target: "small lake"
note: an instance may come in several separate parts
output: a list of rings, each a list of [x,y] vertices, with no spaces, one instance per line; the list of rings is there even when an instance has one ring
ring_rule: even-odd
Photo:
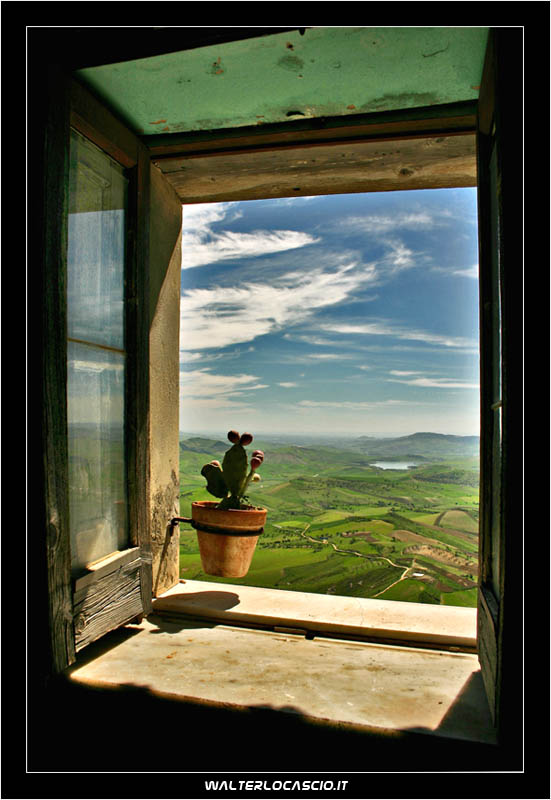
[[[417,464],[412,462],[398,462],[382,461],[378,461],[370,464],[370,466],[374,466],[383,469],[405,470],[411,467],[417,466]]]

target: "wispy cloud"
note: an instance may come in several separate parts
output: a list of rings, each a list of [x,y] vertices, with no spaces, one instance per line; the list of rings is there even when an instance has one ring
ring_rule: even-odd
[[[478,280],[479,276],[479,267],[478,263],[468,268],[463,269],[453,270],[451,274],[472,279]]]
[[[455,379],[441,378],[420,377],[409,380],[387,379],[390,381],[409,385],[429,388],[450,389],[479,389],[479,384]]]
[[[211,398],[215,396],[219,399],[240,396],[253,391],[269,388],[267,384],[258,383],[259,377],[246,374],[226,375],[213,373],[210,367],[198,370],[189,370],[180,372],[180,392],[181,396],[200,398]]]
[[[382,235],[401,230],[426,230],[441,224],[439,217],[443,215],[436,215],[425,210],[414,212],[405,212],[391,215],[379,214],[370,214],[363,216],[352,216],[347,218],[343,226],[355,232],[359,231],[376,235]]]
[[[382,401],[315,401],[305,400],[301,401],[296,405],[307,408],[325,408],[355,410],[366,410],[384,407],[414,405],[418,403],[404,400],[390,399]]]
[[[277,385],[282,387],[285,388],[293,388],[298,386],[299,385],[295,382],[278,382]]]
[[[441,334],[436,334],[425,331],[414,330],[381,322],[372,322],[363,324],[325,324],[320,327],[327,331],[349,335],[365,335],[386,336],[409,341],[418,341],[450,348],[456,348],[477,349],[477,341],[464,337],[452,336]]]
[[[342,265],[336,271],[311,270],[306,273],[295,272],[284,275],[273,285],[256,283],[234,287],[218,287],[188,290],[181,297],[181,349],[187,351],[221,347],[251,341],[257,337],[306,321],[318,310],[347,300],[362,286],[375,280],[375,269],[368,266],[358,269],[356,263]]]
[[[255,257],[300,248],[318,242],[319,238],[305,232],[293,230],[258,230],[246,233],[226,230],[214,232],[211,227],[214,223],[221,222],[233,208],[232,204],[200,204],[196,206],[183,206],[182,257],[182,270],[222,261],[240,258]]]

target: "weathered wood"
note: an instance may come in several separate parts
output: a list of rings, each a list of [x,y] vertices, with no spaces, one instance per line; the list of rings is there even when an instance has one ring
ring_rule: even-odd
[[[149,300],[149,214],[150,192],[150,161],[146,150],[141,144],[138,150],[138,162],[130,172],[128,223],[127,277],[126,284],[127,375],[126,384],[128,499],[130,544],[141,548],[140,581],[143,613],[147,615],[151,609],[152,585],[151,564],[149,497],[149,317],[147,312]]]
[[[519,306],[522,295],[522,123],[517,111],[522,105],[522,29],[491,29],[481,87],[477,137],[479,230],[481,392],[480,545],[479,635],[478,640],[481,668],[500,742],[517,760],[521,751],[522,719],[522,522],[522,438],[522,430],[517,421],[522,418],[522,310]]]
[[[477,620],[477,636],[478,652],[483,680],[493,722],[496,724],[496,699],[497,677],[497,660],[498,644],[497,640],[498,622],[498,607],[492,592],[481,586],[478,595]]]
[[[134,558],[124,554],[118,559],[109,559],[109,563],[104,570],[99,570],[97,575],[91,574],[85,575],[73,596],[75,641],[77,652],[84,647],[108,632],[123,625],[142,613],[142,600],[140,574],[142,562],[137,549],[130,551]]]
[[[45,90],[47,95],[44,152],[44,225],[39,267],[36,271],[42,303],[42,319],[41,342],[42,346],[41,381],[37,382],[42,392],[41,404],[45,518],[41,532],[46,538],[34,543],[32,547],[46,547],[47,555],[49,622],[52,672],[60,672],[75,660],[70,574],[71,570],[69,520],[66,379],[67,374],[65,332],[66,328],[67,231],[69,158],[69,84],[63,73],[48,67]]]
[[[476,129],[476,103],[467,101],[459,103],[392,111],[302,120],[258,126],[247,126],[233,129],[154,135],[143,137],[153,159],[168,157],[229,153],[249,152],[255,149],[274,149],[284,146],[295,148],[317,144],[356,142],[371,140],[394,140],[415,137],[435,137],[456,134],[474,133]]]
[[[260,199],[292,196],[415,189],[476,186],[476,147],[474,134],[390,141],[347,142],[338,144],[317,144],[306,147],[287,147],[242,153],[237,152],[165,158],[156,162],[176,191],[183,203]]]
[[[77,81],[73,79],[71,83],[71,125],[79,130],[85,136],[125,167],[129,168],[135,165],[138,159],[139,140],[105,106]]]
[[[118,570],[127,563],[134,561],[140,557],[140,548],[134,547],[124,551],[114,553],[92,564],[88,565],[85,573],[77,578],[74,583],[74,595],[79,594],[107,575]]]

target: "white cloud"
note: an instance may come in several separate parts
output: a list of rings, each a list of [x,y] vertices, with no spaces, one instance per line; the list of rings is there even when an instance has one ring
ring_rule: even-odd
[[[388,240],[384,242],[388,246],[389,251],[382,261],[383,265],[394,270],[408,269],[416,264],[415,253],[398,240]]]
[[[336,271],[328,272],[318,268],[305,273],[296,272],[283,275],[274,285],[255,283],[233,287],[219,287],[189,290],[182,295],[180,308],[181,320],[181,348],[186,351],[221,347],[251,341],[255,338],[306,321],[319,309],[339,303],[350,298],[359,287],[374,280],[376,275],[374,267],[365,264],[360,270],[355,262],[341,266]]]
[[[212,224],[224,220],[235,206],[231,202],[221,204],[202,204],[183,206],[182,255],[182,269],[186,269],[225,260],[248,257],[254,257],[304,247],[320,240],[306,232],[288,230],[259,230],[247,233],[228,231],[213,232],[211,228]],[[232,219],[242,216],[241,212],[234,211]]]
[[[280,386],[284,388],[291,388],[296,387],[299,385],[295,382],[278,382],[277,386]]]
[[[439,223],[435,215],[424,211],[418,212],[400,213],[391,215],[375,214],[351,217],[347,219],[345,225],[347,229],[365,232],[376,235],[382,235],[402,229],[409,230],[427,229],[432,228]]]
[[[180,373],[180,395],[190,398],[215,399],[219,401],[223,398],[241,396],[249,392],[267,388],[267,384],[258,383],[258,376],[244,374],[232,375],[224,375],[212,373],[209,367],[204,369],[184,371]]]
[[[477,350],[478,346],[477,341],[463,337],[452,336],[408,329],[395,326],[382,322],[373,322],[362,324],[326,324],[320,327],[327,331],[349,335],[353,334],[389,336],[403,340],[418,341],[450,348],[464,348]]]
[[[306,400],[300,401],[297,405],[308,408],[329,408],[355,410],[367,410],[377,408],[392,406],[417,405],[417,403],[412,403],[408,401],[390,399],[383,401],[312,401]]]
[[[410,380],[387,379],[390,381],[416,386],[431,388],[452,389],[479,389],[479,383],[472,383],[455,379],[439,378],[433,378],[421,377]]]
[[[234,203],[207,203],[203,204],[182,205],[182,225],[184,231],[208,232],[212,223],[224,220],[235,205]],[[235,219],[241,216],[241,212],[234,212],[231,219]]]
[[[455,270],[451,273],[454,275],[465,277],[478,280],[479,276],[479,267],[478,263],[470,267],[470,268]]]

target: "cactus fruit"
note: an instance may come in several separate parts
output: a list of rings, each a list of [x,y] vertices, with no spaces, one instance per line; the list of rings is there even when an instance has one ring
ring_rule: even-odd
[[[225,454],[222,463],[214,460],[203,466],[201,473],[207,480],[207,491],[221,500],[217,507],[221,509],[239,509],[247,506],[245,500],[245,493],[250,482],[260,480],[255,473],[264,460],[264,453],[260,450],[255,450],[248,469],[247,454],[243,446],[252,443],[253,437],[250,433],[239,434],[236,430],[230,430],[227,435],[232,445]]]

